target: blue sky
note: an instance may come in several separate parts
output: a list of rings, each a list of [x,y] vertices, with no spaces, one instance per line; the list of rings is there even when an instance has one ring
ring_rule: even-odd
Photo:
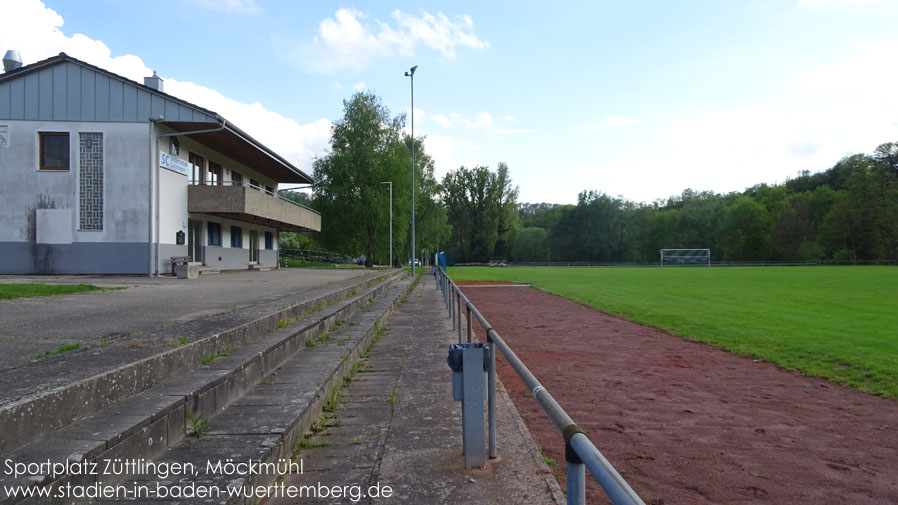
[[[330,123],[342,115],[342,101],[358,89],[374,90],[395,115],[409,110],[409,81],[402,72],[418,64],[415,80],[415,133],[427,136],[426,147],[436,161],[438,177],[459,166],[508,164],[523,202],[573,203],[581,190],[596,190],[638,201],[665,198],[685,190],[741,191],[752,184],[781,182],[801,170],[824,171],[848,153],[870,152],[880,143],[898,140],[898,29],[898,2],[883,0],[729,0],[545,2],[311,2],[251,0],[46,0],[0,0],[5,17],[20,20],[0,32],[0,49],[18,49],[27,64],[63,51],[138,81],[152,69],[166,79],[166,91],[216,111],[310,172],[313,157],[325,153]]]

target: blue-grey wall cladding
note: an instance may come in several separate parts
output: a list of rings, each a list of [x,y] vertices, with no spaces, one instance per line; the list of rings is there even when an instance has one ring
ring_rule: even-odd
[[[156,93],[138,84],[71,61],[61,60],[56,63],[0,82],[0,119],[19,120],[88,121],[121,122],[146,122],[151,115],[164,115],[167,121],[202,122],[217,123],[216,118],[186,105],[170,97]]]

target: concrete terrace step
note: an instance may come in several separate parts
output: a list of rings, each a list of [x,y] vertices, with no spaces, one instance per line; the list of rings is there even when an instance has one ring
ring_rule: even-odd
[[[154,464],[172,466],[190,463],[196,470],[196,474],[172,476],[166,479],[151,473],[133,477],[128,480],[155,490],[160,485],[181,491],[193,486],[223,490],[245,486],[271,486],[281,475],[277,472],[264,472],[254,475],[237,475],[215,470],[215,465],[229,461],[244,463],[249,461],[271,463],[286,468],[303,436],[320,417],[330,392],[340,383],[379,330],[380,322],[388,317],[400,298],[410,290],[411,280],[405,279],[330,332],[314,346],[308,346],[235,401],[208,420],[209,432],[201,437],[186,437],[161,455]],[[223,495],[205,498],[191,497],[189,503],[256,503],[252,501]],[[144,501],[129,496],[100,500],[96,503],[159,503],[158,498]]]
[[[65,462],[121,457],[128,458],[151,457],[183,438],[187,414],[210,417],[252,388],[294,354],[307,350],[306,341],[314,341],[336,322],[352,317],[360,308],[384,292],[391,296],[404,273],[392,271],[337,290],[328,295],[276,311],[239,327],[91,379],[67,392],[16,404],[17,410],[5,409],[7,415],[0,440],[8,448],[27,435],[40,436],[39,440],[12,450],[4,450],[2,460]],[[32,476],[14,483],[44,486],[69,482],[71,477]],[[93,410],[93,415],[78,422],[64,422],[73,416],[71,410]],[[136,389],[138,394],[119,400],[108,389],[116,389],[119,395]],[[12,484],[14,480],[7,475],[0,475],[0,485]],[[69,408],[63,401],[78,402]],[[61,429],[51,430],[55,424],[61,425]],[[144,374],[155,377],[149,381]],[[194,367],[205,360],[205,365]]]

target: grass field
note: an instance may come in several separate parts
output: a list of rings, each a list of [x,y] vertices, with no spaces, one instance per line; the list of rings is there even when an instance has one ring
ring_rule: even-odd
[[[695,340],[706,342],[730,351],[767,360],[791,370],[796,370],[898,400],[898,267],[776,267],[710,268],[449,268],[449,275],[454,281],[495,280],[532,284],[538,289],[565,297],[625,318]]]
[[[68,294],[100,290],[105,289],[96,286],[85,284],[41,284],[31,283],[27,284],[5,283],[0,283],[0,300],[25,297],[48,296],[62,294]]]

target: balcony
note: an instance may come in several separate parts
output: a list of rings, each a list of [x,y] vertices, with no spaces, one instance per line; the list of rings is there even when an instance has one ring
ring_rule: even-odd
[[[296,232],[321,231],[321,217],[319,213],[261,189],[246,185],[223,186],[217,185],[189,185],[188,190],[188,212],[207,214],[276,228],[280,231]]]

